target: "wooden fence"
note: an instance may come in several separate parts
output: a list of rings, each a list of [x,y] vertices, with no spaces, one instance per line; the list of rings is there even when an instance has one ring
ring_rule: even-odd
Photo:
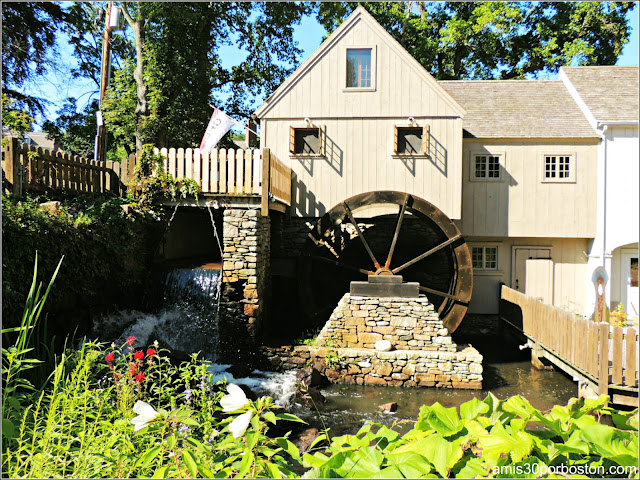
[[[287,206],[291,204],[291,170],[278,160],[269,149],[228,149],[213,149],[209,152],[202,152],[198,149],[165,148],[155,151],[163,154],[165,171],[180,180],[187,178],[194,179],[200,187],[203,194],[244,195],[260,196],[263,207],[267,204],[266,216],[271,200]],[[102,166],[87,158],[53,152],[18,143],[17,139],[13,139],[3,151],[3,167],[7,178],[13,185],[13,192],[20,195],[24,190],[64,189],[80,192],[102,193],[106,191],[122,193],[126,184],[133,180],[136,156],[132,155],[120,162],[109,162]]]
[[[14,194],[20,195],[27,191],[66,190],[81,193],[103,193],[107,191],[119,191],[118,179],[112,170],[89,158],[66,154],[60,151],[56,152],[26,144],[21,144],[17,138],[10,138],[7,145],[3,147],[2,165],[7,181],[12,184],[12,190]]]
[[[598,393],[607,394],[609,388],[634,389],[637,396],[638,389],[638,367],[637,363],[638,333],[635,328],[614,326],[604,322],[598,323],[582,318],[553,306],[547,305],[536,298],[521,293],[502,285],[501,298],[520,307],[522,312],[522,329],[524,334],[543,348],[552,353],[598,384]]]

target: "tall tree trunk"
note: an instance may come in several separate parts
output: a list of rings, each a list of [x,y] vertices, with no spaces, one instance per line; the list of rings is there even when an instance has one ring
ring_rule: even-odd
[[[121,2],[122,10],[126,20],[131,27],[134,33],[136,49],[136,68],[134,72],[134,79],[136,83],[137,101],[135,112],[136,116],[136,151],[140,151],[145,140],[142,133],[142,127],[148,116],[147,88],[144,82],[144,52],[145,32],[144,30],[146,21],[140,7],[134,20],[128,11],[127,2]]]

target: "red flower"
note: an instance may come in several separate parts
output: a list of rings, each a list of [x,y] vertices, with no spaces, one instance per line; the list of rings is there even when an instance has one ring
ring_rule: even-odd
[[[146,353],[148,355],[146,356],[151,356],[156,354],[156,350],[152,348],[149,348]]]
[[[109,352],[105,357],[105,359],[107,362],[111,362],[113,361],[115,356],[113,352]]]
[[[115,381],[116,379],[116,382],[119,378],[119,374],[118,373],[114,373],[113,376]]]
[[[133,344],[135,340],[135,336],[131,336],[126,340],[126,344],[128,345],[132,345]]]
[[[140,350],[135,352],[134,357],[137,360],[142,360],[144,357],[144,352]]]
[[[141,372],[139,372],[135,377],[136,382],[140,383],[145,379],[145,375]]]
[[[130,363],[130,365],[128,369],[128,371],[132,376],[136,374],[136,371],[137,367],[135,363]]]

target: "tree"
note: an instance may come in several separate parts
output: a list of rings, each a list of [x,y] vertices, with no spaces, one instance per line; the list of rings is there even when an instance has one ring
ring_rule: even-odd
[[[135,36],[136,55],[117,72],[105,103],[105,118],[108,128],[118,130],[117,139],[128,147],[139,149],[143,143],[151,142],[161,147],[173,145],[198,146],[209,119],[212,103],[232,115],[248,116],[254,107],[249,97],[264,95],[275,89],[295,67],[300,51],[292,40],[293,27],[311,7],[303,3],[260,3],[248,2],[138,3],[122,2],[125,17]],[[246,50],[246,57],[235,66],[229,67],[220,57],[220,47],[233,44]],[[135,118],[131,124],[131,116],[123,111],[134,105]]]
[[[49,138],[53,139],[67,153],[87,157],[92,157],[94,148],[94,137],[97,130],[96,113],[99,107],[97,98],[87,105],[82,111],[78,112],[76,99],[69,97],[63,107],[57,111],[58,118],[54,121],[46,121],[41,129],[47,133]]]
[[[22,88],[26,82],[32,81],[46,73],[53,65],[52,59],[55,53],[55,43],[59,25],[67,17],[58,3],[46,2],[2,2],[2,84],[3,92],[10,98],[27,107],[31,113],[44,112],[44,99],[23,93]]]
[[[5,133],[9,133],[16,136],[21,139],[24,139],[25,133],[31,131],[31,127],[34,120],[27,111],[16,106],[16,102],[4,93],[2,93],[2,103],[1,107],[3,127],[2,135],[3,134],[2,142],[3,148],[8,141],[5,137]]]
[[[392,2],[325,3],[321,2],[318,11],[318,19],[328,31],[334,30],[359,4],[363,5],[380,23],[397,40],[437,79],[502,79],[523,78],[543,72],[554,73],[563,65],[614,65],[630,35],[625,15],[636,6],[633,2]]]

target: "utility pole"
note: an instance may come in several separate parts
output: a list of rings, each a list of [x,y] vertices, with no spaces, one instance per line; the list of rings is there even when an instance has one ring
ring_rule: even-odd
[[[110,44],[113,24],[111,18],[113,6],[113,2],[109,2],[106,12],[105,19],[105,28],[103,38],[103,48],[101,66],[100,103],[100,109],[97,113],[97,124],[98,128],[95,140],[94,153],[94,160],[103,165],[106,159],[106,129],[102,115],[102,108],[104,99],[109,82],[111,66],[111,48]]]

